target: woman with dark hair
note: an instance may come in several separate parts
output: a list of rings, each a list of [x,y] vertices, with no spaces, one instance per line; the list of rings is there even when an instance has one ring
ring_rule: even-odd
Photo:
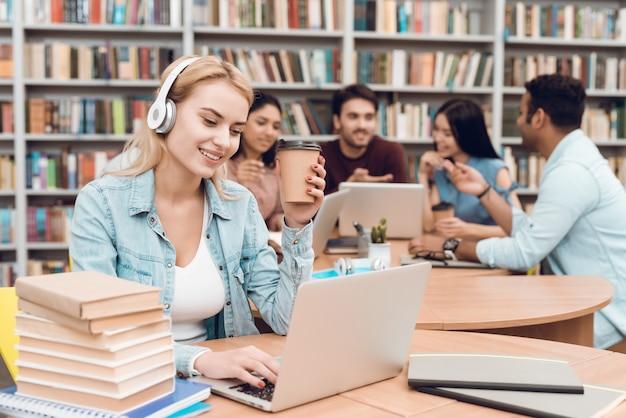
[[[283,209],[280,202],[279,179],[275,161],[277,140],[281,131],[282,115],[282,109],[278,99],[267,93],[257,91],[248,114],[248,121],[241,137],[239,147],[228,163],[227,175],[229,179],[238,182],[250,190],[256,198],[260,211],[270,231],[280,231],[282,225]]]
[[[512,180],[506,165],[493,148],[486,126],[482,110],[478,104],[468,99],[455,98],[447,101],[440,107],[435,115],[432,132],[435,150],[426,152],[421,156],[418,177],[419,182],[427,189],[423,219],[425,233],[436,231],[446,237],[477,239],[506,235],[491,217],[476,196],[459,192],[449,179],[449,175],[443,167],[443,160],[448,159],[469,165],[481,172],[491,187],[505,197],[509,204],[522,208],[519,200],[513,189],[517,186]],[[431,206],[442,202],[448,202],[454,204],[454,217],[440,220],[435,223]]]

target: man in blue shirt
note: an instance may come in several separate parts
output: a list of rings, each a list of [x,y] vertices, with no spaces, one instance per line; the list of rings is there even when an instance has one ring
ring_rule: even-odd
[[[517,270],[527,270],[544,259],[553,274],[588,275],[599,275],[610,281],[615,289],[614,297],[609,305],[596,313],[594,321],[594,346],[604,349],[620,342],[626,337],[626,192],[595,145],[580,129],[584,108],[585,90],[580,81],[567,76],[553,74],[540,76],[526,83],[526,91],[521,100],[517,125],[520,131],[523,145],[538,152],[547,159],[543,172],[534,209],[530,215],[510,206],[497,193],[492,190],[477,171],[463,164],[445,163],[452,181],[460,191],[477,196],[493,218],[511,236],[506,238],[491,238],[475,242],[450,239],[443,246],[459,258],[479,261],[492,266]],[[414,241],[409,244],[410,251],[415,252],[422,249],[427,243]]]

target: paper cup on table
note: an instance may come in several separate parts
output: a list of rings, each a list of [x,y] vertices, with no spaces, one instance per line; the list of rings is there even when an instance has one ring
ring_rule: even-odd
[[[441,219],[449,218],[454,216],[454,204],[447,202],[441,202],[436,204],[431,207],[435,223]]]
[[[278,157],[280,161],[280,174],[282,191],[286,202],[293,203],[310,203],[314,201],[314,197],[307,194],[306,189],[311,186],[306,181],[306,176],[315,176],[316,172],[310,167],[317,162],[321,151],[321,146],[314,142],[299,140],[294,140],[288,141],[280,139],[278,145]]]

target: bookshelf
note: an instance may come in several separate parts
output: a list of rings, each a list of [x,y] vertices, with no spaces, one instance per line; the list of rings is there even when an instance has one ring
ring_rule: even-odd
[[[380,130],[384,136],[402,143],[414,162],[431,146],[429,115],[452,95],[471,98],[487,109],[495,149],[507,148],[516,162],[529,156],[512,125],[525,80],[539,70],[539,60],[546,56],[545,65],[569,66],[595,59],[594,88],[588,89],[590,114],[586,128],[597,133],[596,141],[604,154],[611,158],[618,174],[626,156],[625,111],[626,92],[626,16],[624,0],[522,2],[507,0],[421,0],[306,0],[147,0],[142,13],[113,7],[134,2],[54,0],[63,5],[63,15],[39,13],[40,0],[12,1],[12,16],[0,17],[0,76],[3,68],[4,44],[12,45],[13,77],[0,77],[0,103],[13,102],[13,132],[0,132],[0,156],[12,156],[14,167],[13,186],[0,189],[0,208],[12,208],[13,241],[0,243],[0,263],[11,263],[19,275],[26,273],[29,259],[67,260],[67,243],[30,241],[26,214],[29,207],[72,206],[79,187],[34,188],[25,171],[33,153],[55,155],[64,150],[79,154],[118,152],[147,105],[140,106],[121,131],[94,119],[65,130],[54,128],[33,132],[29,106],[20,104],[39,98],[54,103],[78,99],[80,113],[93,114],[98,100],[133,99],[148,101],[158,83],[156,67],[165,64],[166,57],[153,54],[151,73],[128,76],[124,70],[105,68],[105,75],[86,77],[84,67],[73,68],[71,63],[87,51],[98,51],[106,57],[123,57],[134,48],[167,48],[172,56],[195,53],[212,53],[231,58],[251,78],[254,87],[276,94],[286,109],[285,135],[325,141],[334,138],[330,133],[297,123],[295,115],[306,110],[308,101],[322,111],[335,89],[346,84],[365,81],[376,91],[381,101]],[[34,63],[47,50],[55,63],[54,75],[41,73],[42,66]],[[523,203],[532,203],[537,195],[532,189],[519,190]],[[588,16],[606,16],[604,26]],[[485,75],[480,73],[485,66],[492,70]],[[291,67],[291,78],[286,72],[287,62]],[[614,78],[608,70],[618,68]],[[79,4],[92,7],[76,10]]]

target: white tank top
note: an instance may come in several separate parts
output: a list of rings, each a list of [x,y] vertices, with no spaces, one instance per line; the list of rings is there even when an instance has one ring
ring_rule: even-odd
[[[174,340],[180,343],[193,343],[206,340],[206,329],[204,323],[204,319],[214,316],[222,310],[225,302],[225,293],[222,278],[211,256],[203,238],[201,238],[195,258],[185,267],[175,266],[175,287],[171,313],[172,325],[172,332]],[[207,204],[205,202],[205,225],[206,221]]]

